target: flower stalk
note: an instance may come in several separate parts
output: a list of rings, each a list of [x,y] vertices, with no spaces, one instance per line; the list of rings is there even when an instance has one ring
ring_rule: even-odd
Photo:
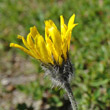
[[[74,97],[69,83],[65,83],[63,88],[64,88],[68,96],[71,103],[72,109],[74,110],[78,110],[77,104]]]

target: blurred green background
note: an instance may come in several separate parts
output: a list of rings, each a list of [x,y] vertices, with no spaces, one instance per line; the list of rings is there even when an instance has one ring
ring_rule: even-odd
[[[22,45],[21,41],[16,38],[18,34],[22,35],[26,37],[29,32],[30,27],[35,25],[38,29],[41,34],[44,35],[44,20],[52,19],[59,28],[60,26],[60,21],[59,16],[63,14],[66,24],[72,14],[75,13],[76,17],[75,22],[80,24],[73,29],[72,40],[71,38],[70,56],[75,68],[75,79],[74,77],[71,83],[72,89],[78,105],[79,110],[110,110],[110,0],[49,0],[0,0],[0,110],[70,110],[69,106],[70,106],[66,93],[61,89],[57,87],[51,89],[52,84],[48,77],[44,78],[44,74],[40,66],[40,63],[34,59],[31,58],[20,50],[9,47],[9,43],[12,42],[17,43]]]

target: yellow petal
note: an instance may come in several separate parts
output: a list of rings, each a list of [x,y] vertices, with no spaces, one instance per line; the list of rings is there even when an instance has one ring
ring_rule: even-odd
[[[60,23],[61,27],[61,36],[63,42],[64,40],[67,29],[67,27],[65,23],[64,25],[64,20],[63,16],[60,16],[60,20],[61,24]]]
[[[63,53],[65,59],[67,59],[67,51],[69,50],[70,46],[71,34],[72,30],[68,30],[66,33],[64,41],[62,45],[62,49]]]
[[[72,27],[70,26],[74,24],[75,17],[75,14],[73,14],[70,18],[68,23],[68,27]]]
[[[33,40],[38,33],[39,35],[39,33],[36,27],[34,26],[30,28],[30,31],[31,35],[33,38]]]
[[[58,60],[59,64],[60,65],[61,65],[63,61],[64,60],[60,57],[62,56],[59,56],[59,62]]]
[[[22,41],[26,48],[29,48],[28,44],[27,43],[27,42],[23,36],[20,35],[19,34],[17,38],[20,39],[22,39]]]
[[[68,47],[67,39],[65,39],[63,44],[62,45],[62,49],[65,60],[67,59],[67,49],[68,51],[67,47]]]
[[[37,57],[33,55],[30,51],[23,47],[17,44],[11,43],[10,42],[10,47],[13,47],[21,49],[23,51],[33,57],[37,59],[39,59]]]
[[[65,37],[68,49],[69,51],[70,47],[70,43],[72,30],[76,25],[77,25],[79,24],[75,24],[71,25],[68,29],[66,33],[66,37]]]
[[[35,47],[39,53],[40,54],[40,47],[38,45],[38,41],[39,35],[37,35],[34,40],[35,40]],[[40,56],[41,56],[42,55],[40,55]]]
[[[57,53],[53,44],[51,40],[49,38],[47,39],[48,49],[51,50],[51,55],[53,55],[55,61],[58,62],[58,53]]]
[[[72,30],[68,30],[66,34],[66,40],[65,38],[67,46],[67,47],[69,51],[70,45],[70,43]]]
[[[36,47],[39,51],[42,61],[47,62],[53,64],[52,55],[51,56],[51,51],[48,44],[45,43],[44,38],[40,35],[38,35],[35,40]]]
[[[48,27],[45,26],[45,38],[46,42],[49,36]]]
[[[69,36],[68,37],[67,42],[67,46],[68,52],[70,48],[70,44],[71,36],[71,31]]]
[[[47,42],[46,46],[48,53],[49,56],[49,60],[53,65],[53,61],[51,48],[49,44]]]
[[[49,62],[49,57],[48,53],[44,40],[42,36],[40,36],[39,35],[37,44],[40,50],[40,53],[43,59],[44,60],[42,61]]]
[[[60,23],[61,31],[61,33],[65,33],[67,29],[67,25],[64,23],[64,19],[63,16],[60,16],[60,21],[61,25]]]
[[[64,23],[64,19],[62,15],[61,14],[60,19],[61,27]]]
[[[35,49],[35,45],[32,39],[31,33],[30,32],[27,36],[27,42],[29,49],[33,54],[39,58],[40,58],[40,56],[38,50]]]
[[[72,30],[74,27],[78,25],[78,23],[76,24],[74,24],[69,27],[68,26],[68,30]]]
[[[27,42],[29,46],[33,48],[34,46],[34,45],[31,34],[30,32],[27,36]]]
[[[62,46],[61,45],[62,41],[60,33],[57,28],[53,22],[54,21],[48,20],[50,21],[46,21],[45,23],[47,30],[47,32],[51,38],[53,42],[57,52],[59,53],[60,56],[61,54],[61,48],[58,48]]]

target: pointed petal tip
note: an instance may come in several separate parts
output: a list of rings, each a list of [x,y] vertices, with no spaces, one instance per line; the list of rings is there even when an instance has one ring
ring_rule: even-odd
[[[36,28],[35,24],[32,28],[31,26],[31,28],[37,29]]]
[[[35,24],[33,27],[36,28]]]
[[[60,15],[60,18],[64,17],[62,16],[64,15]]]
[[[20,35],[17,36],[18,39],[22,39],[22,36]]]
[[[71,17],[75,17],[75,13],[73,13]]]
[[[50,25],[50,20],[46,20],[44,21],[45,25],[48,25],[46,26]]]
[[[31,27],[30,28],[30,32],[34,31],[33,30],[33,29],[37,29],[35,25]]]
[[[75,12],[73,15],[75,16]]]
[[[76,25],[80,24],[78,23],[74,24]]]
[[[10,47],[13,47],[14,45],[14,43],[10,43]]]
[[[62,14],[60,17],[60,20],[61,24],[64,24],[64,18]]]

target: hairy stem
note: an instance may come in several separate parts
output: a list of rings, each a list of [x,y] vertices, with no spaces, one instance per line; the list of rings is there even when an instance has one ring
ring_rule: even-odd
[[[69,83],[65,83],[64,86],[64,88],[68,95],[69,99],[71,103],[72,109],[74,110],[78,110],[77,104],[74,97]]]

